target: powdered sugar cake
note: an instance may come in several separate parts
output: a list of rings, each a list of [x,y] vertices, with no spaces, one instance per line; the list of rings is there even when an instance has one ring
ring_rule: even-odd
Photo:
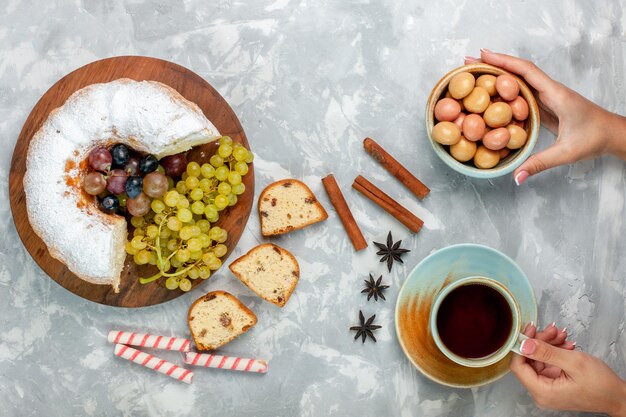
[[[127,232],[126,220],[122,216],[105,214],[98,209],[96,197],[89,196],[80,189],[81,178],[85,173],[80,164],[96,146],[109,143],[123,143],[136,150],[154,155],[158,158],[182,152],[193,147],[219,138],[219,132],[196,105],[183,98],[178,92],[160,82],[120,79],[107,83],[93,84],[76,92],[59,108],[54,110],[31,141],[28,153],[24,183],[29,220],[34,230],[46,244],[51,255],[66,264],[71,271],[84,280],[97,284],[111,284],[117,292],[126,254],[124,248]]]

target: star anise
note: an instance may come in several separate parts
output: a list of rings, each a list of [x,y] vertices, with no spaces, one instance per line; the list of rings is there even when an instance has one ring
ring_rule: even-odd
[[[405,253],[410,252],[410,250],[400,248],[401,240],[394,243],[392,238],[392,234],[390,230],[387,237],[387,241],[386,245],[378,242],[372,242],[380,249],[377,253],[377,255],[383,255],[379,262],[387,262],[387,266],[390,273],[391,271],[394,260],[403,263],[401,256]]]
[[[382,275],[375,281],[371,274],[369,276],[369,280],[364,280],[366,288],[361,291],[361,293],[368,293],[367,300],[369,301],[373,296],[376,302],[380,298],[386,301],[383,291],[390,287],[387,285],[381,285]]]
[[[357,331],[354,340],[356,340],[361,336],[363,344],[368,336],[376,343],[376,339],[373,333],[373,331],[381,328],[383,326],[372,324],[376,316],[374,315],[368,318],[366,322],[362,312],[363,311],[359,311],[359,315],[360,325],[350,327],[350,330],[354,330]]]

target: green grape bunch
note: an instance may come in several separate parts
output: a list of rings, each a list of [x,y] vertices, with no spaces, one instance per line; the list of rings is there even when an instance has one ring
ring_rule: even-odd
[[[253,159],[253,154],[240,144],[234,144],[230,137],[224,136],[219,139],[220,144],[216,152],[207,163],[200,165],[196,162],[189,162],[180,180],[175,183],[171,182],[168,191],[160,198],[153,199],[150,204],[151,212],[141,217],[131,217],[131,223],[135,228],[132,239],[126,243],[126,252],[131,255],[137,265],[155,265],[159,271],[151,277],[138,279],[143,285],[165,277],[165,287],[172,290],[179,288],[183,291],[189,291],[192,286],[192,280],[209,278],[212,272],[221,267],[221,258],[228,252],[225,243],[228,236],[227,231],[213,224],[219,220],[219,213],[228,207],[236,205],[238,197],[246,191],[242,179],[249,171],[248,165]]]

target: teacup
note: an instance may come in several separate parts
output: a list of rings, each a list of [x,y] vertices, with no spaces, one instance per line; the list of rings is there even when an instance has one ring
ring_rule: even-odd
[[[431,309],[429,322],[430,330],[436,345],[444,355],[454,362],[467,367],[485,367],[500,361],[511,351],[519,354],[521,342],[527,338],[521,332],[520,307],[511,292],[500,282],[486,277],[466,277],[448,284],[435,296]]]

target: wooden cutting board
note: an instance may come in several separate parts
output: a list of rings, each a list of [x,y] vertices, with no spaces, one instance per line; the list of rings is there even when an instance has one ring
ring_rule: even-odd
[[[129,78],[135,80],[155,80],[171,86],[187,99],[197,104],[222,134],[231,136],[235,142],[241,143],[250,149],[245,133],[235,114],[223,97],[206,81],[193,72],[177,64],[154,58],[135,56],[122,56],[100,60],[77,69],[56,82],[41,98],[30,113],[17,140],[12,159],[9,179],[11,208],[16,228],[24,245],[34,260],[54,281],[80,297],[102,304],[124,307],[142,307],[166,302],[184,294],[181,290],[170,291],[165,288],[164,279],[145,285],[138,283],[138,277],[151,275],[156,271],[156,267],[135,265],[128,255],[121,279],[120,293],[114,293],[110,286],[90,284],[78,278],[62,263],[51,257],[44,242],[34,233],[28,219],[22,182],[26,167],[26,158],[30,140],[45,121],[52,110],[62,105],[72,93],[90,84],[107,82],[121,78]],[[254,171],[252,165],[243,180],[247,190],[240,197],[237,204],[220,213],[218,225],[228,231],[228,252],[224,259],[228,256],[236,245],[244,229],[252,207],[254,192]],[[188,155],[189,160],[194,160],[200,163],[206,162],[216,149],[215,143],[194,148]],[[198,279],[192,282],[194,286],[203,285],[204,280]]]

